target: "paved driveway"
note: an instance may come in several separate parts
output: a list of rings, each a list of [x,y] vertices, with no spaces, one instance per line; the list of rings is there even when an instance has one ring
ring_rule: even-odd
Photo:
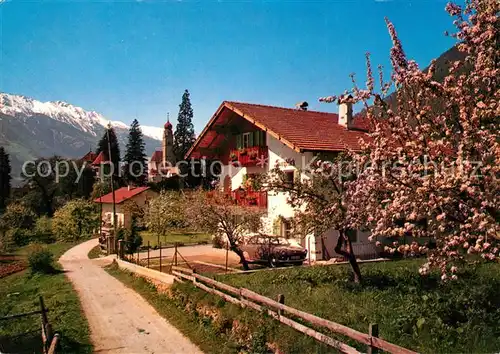
[[[88,320],[91,332],[91,337],[95,353],[177,353],[196,354],[202,352],[181,333],[163,318],[138,294],[107,273],[101,266],[111,259],[88,259],[87,254],[99,242],[95,239],[81,244],[67,251],[59,260],[79,295],[84,313]]]

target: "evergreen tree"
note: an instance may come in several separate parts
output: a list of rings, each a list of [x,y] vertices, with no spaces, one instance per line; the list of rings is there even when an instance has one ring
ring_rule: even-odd
[[[193,116],[193,111],[190,100],[190,95],[187,89],[186,89],[182,97],[182,101],[179,107],[178,121],[174,135],[174,150],[177,161],[184,160],[185,155],[189,149],[193,144],[195,140],[194,127],[192,122]]]
[[[138,121],[135,118],[130,127],[124,160],[125,164],[124,173],[125,180],[138,186],[144,185],[146,181],[147,161],[145,150],[145,145],[142,132]]]
[[[0,211],[4,210],[6,206],[8,198],[9,198],[11,189],[11,168],[9,156],[6,152],[4,148],[0,146]]]
[[[110,155],[110,159],[114,166],[114,171],[117,176],[119,169],[119,164],[121,159],[120,156],[120,150],[118,140],[116,135],[114,129],[110,127],[111,128],[106,128],[105,132],[102,138],[100,139],[96,153],[104,152],[107,159]],[[109,153],[108,148],[108,129],[109,131],[109,135],[111,151],[111,154]]]

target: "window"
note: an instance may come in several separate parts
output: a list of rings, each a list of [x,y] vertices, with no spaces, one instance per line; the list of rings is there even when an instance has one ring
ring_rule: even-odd
[[[242,146],[243,148],[247,148],[251,146],[250,143],[251,138],[251,134],[249,133],[244,133],[242,142],[243,142]]]
[[[292,224],[290,220],[286,219],[282,219],[281,228],[281,236],[287,239],[291,237],[292,237]]]
[[[294,171],[285,171],[285,184],[292,186],[294,183]]]

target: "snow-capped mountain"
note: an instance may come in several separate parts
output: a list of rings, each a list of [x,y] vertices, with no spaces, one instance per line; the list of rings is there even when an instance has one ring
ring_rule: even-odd
[[[38,158],[56,155],[71,158],[81,157],[90,150],[95,150],[98,141],[104,133],[109,123],[114,127],[121,144],[122,153],[124,152],[129,126],[121,121],[111,121],[94,111],[88,111],[84,109],[62,101],[41,102],[31,98],[19,95],[14,95],[0,92],[0,146],[4,146],[11,156],[14,177],[19,176],[20,168],[24,162]],[[141,126],[144,136],[148,155],[161,146],[163,128],[145,126]]]
[[[0,93],[0,113],[12,116],[21,116],[25,119],[40,114],[45,115],[55,120],[69,124],[80,130],[95,135],[98,128],[99,134],[103,127],[107,127],[110,122],[112,126],[117,128],[128,129],[128,127],[125,123],[118,121],[112,121],[108,120],[98,113],[94,111],[87,111],[80,107],[61,101],[41,102],[31,98],[19,95],[12,95],[4,93]],[[162,140],[163,128],[145,126],[141,126],[144,135],[157,140]]]

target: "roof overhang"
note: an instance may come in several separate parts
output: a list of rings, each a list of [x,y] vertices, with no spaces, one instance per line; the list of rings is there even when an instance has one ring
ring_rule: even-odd
[[[293,144],[279,134],[271,130],[252,116],[244,113],[225,100],[219,107],[209,121],[192,146],[185,155],[185,159],[194,158],[201,158],[202,156],[213,155],[214,150],[209,147],[219,138],[216,136],[224,133],[217,128],[216,122],[223,117],[224,112],[227,110],[236,114],[240,117],[259,128],[283,143],[292,149],[300,153],[304,150]]]

